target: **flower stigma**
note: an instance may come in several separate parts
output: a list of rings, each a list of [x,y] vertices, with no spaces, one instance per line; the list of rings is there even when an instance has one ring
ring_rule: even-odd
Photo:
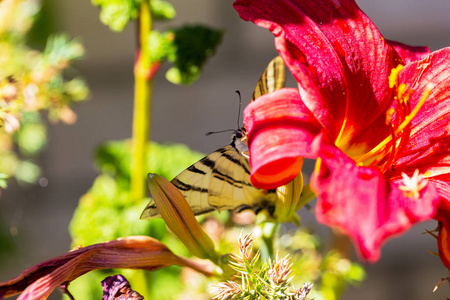
[[[406,174],[402,172],[403,184],[405,185],[399,186],[400,190],[404,192],[405,195],[409,197],[414,199],[418,199],[420,196],[420,191],[424,188],[425,188],[428,182],[426,179],[423,175],[424,174],[419,174],[419,170],[417,169],[416,169],[411,177],[410,177]]]

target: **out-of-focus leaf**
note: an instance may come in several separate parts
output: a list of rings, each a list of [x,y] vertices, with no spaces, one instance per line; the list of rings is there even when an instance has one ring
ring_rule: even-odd
[[[88,89],[84,80],[80,78],[75,78],[73,79],[65,82],[64,85],[64,89],[74,102],[75,101],[82,101],[89,97],[89,93],[89,89]]]
[[[175,18],[176,12],[172,4],[166,1],[160,0],[152,0],[150,1],[152,17],[155,19],[160,20],[166,20]]]
[[[111,30],[119,32],[125,28],[129,21],[136,19],[138,17],[140,5],[142,0],[92,0],[92,4],[101,7],[100,18],[101,22],[110,27]],[[173,5],[168,2],[161,0],[150,0],[150,8],[152,16],[155,20],[163,20],[172,19],[175,17],[176,13]]]
[[[51,33],[57,31],[55,21],[55,17],[54,5],[49,1],[44,0],[37,3],[41,6],[39,12],[35,15],[35,20],[30,30],[27,34],[27,42],[34,47],[41,49],[45,44],[47,40]],[[36,3],[36,1],[32,1]]]
[[[92,4],[101,7],[100,18],[101,22],[110,27],[111,30],[116,31],[122,31],[131,19],[137,19],[139,7],[141,0],[92,0]]]
[[[172,30],[174,37],[172,44],[171,51],[168,56],[168,60],[175,65],[166,74],[166,78],[173,83],[178,84],[191,84],[199,77],[202,67],[208,58],[214,54],[217,47],[221,40],[223,35],[223,31],[212,29],[205,26],[198,25],[194,26],[187,26],[177,29]]]
[[[17,167],[16,172],[16,178],[20,181],[31,184],[37,183],[41,175],[41,170],[39,166],[34,163],[30,161],[20,161]]]
[[[161,62],[166,60],[172,48],[172,44],[174,37],[173,33],[160,33],[159,31],[153,30],[150,34],[148,39],[148,43],[150,59],[150,63],[157,62]]]
[[[45,146],[47,142],[47,132],[45,124],[43,123],[39,112],[27,112],[22,115],[21,125],[18,131],[14,134],[14,139],[17,144],[19,152],[23,155],[28,157],[37,155]]]
[[[46,47],[43,54],[48,62],[52,65],[65,67],[67,65],[67,61],[74,60],[81,58],[84,54],[84,48],[76,39],[70,40],[67,36],[63,34],[55,35],[49,37]]]
[[[159,174],[167,179],[171,179],[194,162],[203,157],[202,154],[191,150],[186,146],[182,144],[164,144],[150,143],[147,147],[147,158],[146,169],[150,172]],[[97,165],[103,173],[112,175],[119,180],[124,180],[129,181],[130,175],[131,147],[130,141],[110,141],[99,147],[96,153],[96,161]]]
[[[14,153],[15,152],[9,151],[5,151],[7,152],[0,152],[0,172],[3,173],[7,174],[10,176],[14,176],[15,173],[18,165],[20,161]]]
[[[0,262],[8,260],[11,260],[11,256],[14,252],[16,250],[16,245],[14,242],[13,235],[12,235],[10,225],[5,223],[0,219]]]
[[[4,173],[0,173],[0,188],[5,189],[7,188],[7,181],[9,176],[8,175]],[[0,240],[2,240],[1,237]]]

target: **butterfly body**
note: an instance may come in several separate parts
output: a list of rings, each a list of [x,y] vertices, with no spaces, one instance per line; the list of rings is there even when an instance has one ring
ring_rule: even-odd
[[[216,210],[229,210],[240,212],[246,209],[251,209],[256,213],[265,210],[272,216],[275,210],[276,190],[265,190],[254,187],[250,181],[250,169],[246,129],[242,127],[234,132],[231,143],[213,152],[192,165],[178,175],[171,181],[181,192],[196,215],[207,213]],[[284,63],[279,56],[271,61],[259,80],[252,97],[252,101],[258,97],[283,87],[285,78]],[[149,219],[160,216],[154,202],[151,200],[141,215],[141,219]]]

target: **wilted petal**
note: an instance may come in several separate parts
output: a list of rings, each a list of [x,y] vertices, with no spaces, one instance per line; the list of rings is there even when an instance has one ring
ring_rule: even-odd
[[[244,123],[247,128],[251,168],[251,181],[256,187],[266,189],[273,189],[290,182],[300,173],[303,162],[303,157],[312,157],[310,145],[315,135],[320,132],[320,126],[300,99],[298,89],[286,88],[261,96],[247,106],[244,112]]]
[[[415,199],[404,194],[395,183],[391,182],[377,168],[359,167],[336,147],[332,146],[321,145],[320,154],[321,162],[312,179],[313,188],[317,191],[318,201],[316,207],[316,216],[319,221],[329,226],[336,226],[351,237],[359,254],[362,258],[372,262],[376,261],[380,255],[380,248],[387,239],[407,230],[415,223],[431,219],[434,215],[440,198],[433,184],[429,182],[420,192],[420,198]]]
[[[171,182],[156,174],[149,173],[147,179],[151,195],[157,207],[158,211],[168,227],[185,245],[191,252],[194,255],[200,258],[206,258],[214,261],[218,261],[218,256],[215,250],[213,241],[210,238],[204,231],[196,219],[192,210],[182,194]]]
[[[62,284],[69,282],[90,271],[100,269],[120,268],[133,269],[153,270],[172,265],[178,265],[192,268],[206,275],[212,275],[212,271],[211,267],[199,264],[175,255],[163,244],[157,240],[146,236],[134,236],[132,237],[120,238],[112,241],[89,246],[68,252],[62,255],[46,261],[26,270],[12,280],[6,282],[0,283],[0,299],[14,295],[24,291],[17,300],[35,300],[46,299],[53,290]]]

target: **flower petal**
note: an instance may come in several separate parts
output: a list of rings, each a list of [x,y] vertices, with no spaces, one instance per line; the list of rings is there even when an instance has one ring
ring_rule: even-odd
[[[394,50],[398,57],[401,61],[399,62],[403,65],[410,63],[414,61],[423,59],[424,58],[430,53],[430,49],[427,47],[415,46],[411,46],[398,42],[390,40],[386,40],[386,41]]]
[[[397,170],[396,175],[401,171],[406,172],[419,168],[424,175],[431,180],[440,176],[440,180],[450,173],[450,48],[446,48],[432,53],[423,60],[406,65],[400,74],[399,82],[406,84],[407,88],[413,91],[410,97],[411,110],[416,106],[420,99],[425,93],[426,89],[431,89],[429,94],[423,106],[412,120],[410,138],[408,142],[394,166]],[[440,187],[447,189],[445,194],[450,195],[450,186],[447,180],[447,184]]]
[[[64,283],[69,282],[90,271],[100,269],[121,268],[153,270],[168,266],[175,264],[192,268],[206,275],[212,275],[212,269],[181,257],[175,255],[163,244],[157,240],[146,236],[133,236],[93,245],[71,251],[59,256],[41,263],[24,271],[18,276],[7,282],[0,283],[0,299],[14,295],[23,291],[18,299],[35,300],[45,299],[56,288]]]
[[[325,129],[327,133],[341,148],[350,143],[349,139],[356,137],[368,126],[381,115],[390,103],[391,91],[388,86],[388,79],[393,63],[393,50],[385,41],[375,26],[352,0],[291,1],[287,0],[274,1],[264,0],[237,0],[233,5],[243,19],[252,22],[271,31],[275,36],[275,46],[298,83],[301,96],[306,105]]]
[[[444,265],[449,269],[450,269],[450,239],[449,228],[446,227],[448,226],[442,226],[439,232],[438,237],[438,243],[439,255]]]
[[[313,157],[310,146],[314,136],[321,130],[319,125],[301,100],[297,89],[285,88],[262,96],[255,101],[249,104],[244,111],[244,123],[248,133],[248,139],[251,169],[251,181],[254,186],[265,189],[273,189],[290,182],[300,173],[303,162],[303,157]]]
[[[440,222],[440,230],[438,236],[438,244],[439,254],[442,261],[445,266],[450,270],[450,233],[449,235],[450,229],[450,200],[445,199],[441,199],[441,201],[438,207],[435,218]]]
[[[389,238],[408,229],[415,223],[427,220],[434,216],[436,206],[440,198],[433,184],[429,182],[426,187],[421,190],[420,198],[414,199],[403,194],[394,182],[390,182],[377,168],[359,167],[335,146],[324,145],[320,137],[313,143],[320,148],[319,156],[322,160],[312,179],[313,188],[317,191],[318,201],[316,207],[316,216],[318,221],[330,226],[335,226],[339,228],[351,237],[361,258],[373,262],[379,259],[381,245]]]

